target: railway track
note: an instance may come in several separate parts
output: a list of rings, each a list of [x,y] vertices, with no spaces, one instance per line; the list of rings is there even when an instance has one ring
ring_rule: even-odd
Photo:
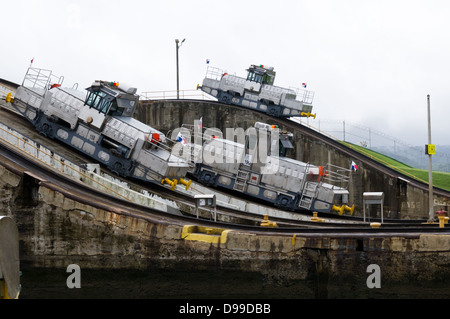
[[[40,185],[61,193],[70,198],[92,206],[119,214],[147,220],[151,222],[183,225],[190,224],[196,224],[211,227],[259,233],[298,234],[317,234],[343,236],[351,234],[361,236],[379,236],[405,234],[416,236],[422,233],[450,233],[450,227],[439,228],[434,224],[405,223],[401,224],[384,224],[379,228],[372,228],[366,224],[342,224],[338,227],[331,225],[320,227],[277,227],[273,228],[239,224],[218,222],[187,216],[177,216],[147,207],[116,197],[86,186],[52,170],[32,161],[3,144],[0,144],[0,155],[3,165],[17,174],[31,174],[40,181]]]
[[[407,180],[412,185],[422,190],[428,191],[428,184],[415,179],[408,175],[387,166],[335,140],[315,130],[287,118],[282,118],[272,117],[263,112],[245,108],[244,110],[265,116],[270,123],[276,125],[282,125],[288,128],[293,132],[298,132],[302,134],[315,139],[327,145],[332,147],[346,155],[350,156],[379,171],[394,178],[401,178]],[[445,190],[434,186],[433,190],[436,194],[448,197],[450,197],[450,191]],[[194,100],[190,100],[188,101],[199,103],[209,103],[220,105],[224,105],[224,104],[216,101]],[[244,108],[231,104],[227,104],[228,107],[238,109],[242,109]]]
[[[68,159],[77,165],[82,166],[91,163],[91,159],[87,158],[82,154],[68,147],[64,144],[54,140],[49,139],[37,133],[31,124],[19,114],[8,108],[0,103],[4,108],[0,110],[0,116],[3,122],[8,123],[10,128],[25,134],[29,139],[34,141],[49,148],[56,153]],[[117,176],[103,168],[102,170],[110,174],[115,178],[127,183],[131,189],[140,192],[143,190],[175,202],[184,204],[191,207],[195,207],[195,202],[192,196],[181,193],[177,193],[170,191],[161,185],[134,180],[126,180]],[[241,211],[238,212],[225,206],[218,205],[217,209],[217,213],[230,219],[238,220],[242,223],[257,225],[262,221],[263,215]],[[289,225],[304,226],[308,226],[307,224],[293,220],[278,218],[276,220],[280,226]]]
[[[175,215],[140,205],[91,188],[85,185],[46,167],[40,163],[31,160],[5,144],[0,144],[0,156],[4,165],[9,169],[19,174],[29,174],[38,179],[40,184],[53,190],[64,194],[65,196],[108,211],[137,218],[142,218],[154,222],[184,225],[189,224],[198,224],[211,227],[247,231],[258,233],[307,234],[334,234],[338,236],[351,234],[360,236],[394,234],[410,234],[414,236],[421,233],[435,233],[450,232],[450,227],[439,228],[436,224],[423,224],[422,220],[389,222],[383,224],[381,228],[372,228],[366,223],[320,223],[308,221],[295,221],[278,218],[270,218],[277,223],[279,227],[260,227],[261,215],[235,210],[225,207],[218,207],[218,213],[229,215],[247,221],[243,223],[217,222],[206,219],[198,219],[192,216]],[[166,188],[156,185],[146,185],[146,189],[167,198],[192,204],[192,197],[172,192]],[[16,121],[26,121],[17,114],[10,113]],[[73,154],[79,162],[88,161],[77,154]],[[73,150],[67,151],[72,154]]]
[[[91,158],[87,158],[82,154],[73,149],[69,148],[64,144],[54,140],[49,139],[39,134],[29,122],[20,115],[6,105],[3,105],[3,109],[0,109],[0,114],[2,121],[9,124],[13,124],[11,128],[24,134],[32,140],[48,147],[58,154],[68,159],[78,165],[85,165],[92,162]],[[196,206],[193,198],[182,193],[178,193],[168,192],[166,188],[162,186],[138,181],[124,180],[131,188],[140,192],[143,189],[147,191],[178,203],[182,203],[192,207]],[[225,217],[225,219],[247,224],[259,225],[263,218],[262,214],[248,212],[241,210],[237,211],[225,206],[218,205],[217,210],[218,216]],[[312,215],[310,212],[303,215],[302,219],[308,218],[308,221],[300,221],[295,219],[271,217],[271,220],[276,222],[281,227],[288,226],[311,227],[318,227],[315,222],[309,221]],[[330,214],[329,218],[336,221],[337,226],[343,221],[339,218]],[[266,205],[266,209],[274,209],[274,207]],[[113,176],[119,180],[120,178],[109,172]],[[225,194],[219,191],[215,190],[216,193]],[[262,207],[261,203],[257,204]],[[104,168],[103,171],[108,172]],[[299,217],[301,214],[297,214]]]

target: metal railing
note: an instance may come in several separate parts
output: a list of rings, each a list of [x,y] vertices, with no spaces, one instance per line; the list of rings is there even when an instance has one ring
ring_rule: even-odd
[[[140,100],[158,100],[177,99],[177,94],[177,90],[173,90],[169,91],[160,91],[140,92]],[[198,90],[179,90],[179,99],[197,99],[215,101],[217,100],[202,91]]]
[[[6,134],[7,137],[0,136],[0,140],[1,140],[27,154],[27,155],[53,169],[55,169],[55,162],[60,167],[59,171],[64,174],[67,170],[71,170],[75,172],[81,176],[88,179],[92,182],[104,188],[107,193],[109,192],[128,200],[128,198],[117,192],[105,185],[93,179],[75,167],[75,165],[69,162],[68,163],[63,159],[58,159],[55,154],[50,151],[43,150],[42,147],[38,148],[26,138],[20,137],[7,130],[0,126],[0,131]],[[49,163],[42,158],[45,158],[46,156],[53,165],[49,165]]]
[[[42,96],[49,89],[49,85],[52,81],[56,84],[62,84],[65,77],[59,77],[52,75],[52,71],[43,69],[29,67],[23,81],[22,86],[27,88],[32,89],[42,90]]]
[[[306,104],[311,105],[313,101],[314,97],[314,91],[304,90],[306,89],[296,88],[290,87],[289,89],[294,91],[296,95],[297,99],[297,100],[301,101]]]
[[[227,73],[223,70],[215,67],[208,66],[207,69],[205,77],[208,78],[216,80],[220,80],[225,73]]]
[[[326,172],[324,176],[324,181],[327,181],[332,184],[340,183],[342,188],[343,188],[347,189],[349,184],[350,178],[351,169],[344,168],[330,163],[328,163],[324,166],[326,167]]]
[[[412,178],[427,184],[428,182],[421,178],[412,174],[412,173],[406,171],[387,162],[380,158],[375,157],[374,155],[367,151],[361,148],[357,149],[353,146],[348,143],[346,146],[372,159],[379,162],[384,165],[400,172]],[[333,135],[323,130],[312,125],[307,122],[306,123],[301,120],[301,118],[291,117],[290,119],[295,122],[299,123],[308,127],[311,129],[316,131],[336,141],[341,143],[345,143],[345,141],[340,139]]]
[[[5,98],[8,93],[11,93],[13,97],[15,93],[15,92],[9,88],[5,86],[0,83],[0,98]]]

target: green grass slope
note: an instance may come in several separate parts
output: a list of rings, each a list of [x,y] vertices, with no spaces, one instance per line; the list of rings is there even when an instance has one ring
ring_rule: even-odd
[[[389,157],[382,154],[351,143],[345,142],[341,142],[349,147],[387,166],[397,170],[411,177],[426,183],[428,183],[428,170],[419,169],[415,168]],[[433,186],[450,191],[450,173],[433,171],[432,178],[433,176]]]

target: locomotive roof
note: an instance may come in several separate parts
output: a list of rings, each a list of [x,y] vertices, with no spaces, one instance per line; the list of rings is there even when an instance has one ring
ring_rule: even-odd
[[[138,97],[136,94],[137,90],[138,89],[124,84],[120,84],[117,82],[113,82],[97,80],[86,90],[91,90],[97,88],[101,88],[108,93],[115,97],[120,94],[127,94],[135,96],[133,97]]]
[[[256,72],[261,74],[265,74],[267,73],[275,75],[276,73],[273,67],[267,67],[263,65],[251,65],[247,71],[251,71]]]

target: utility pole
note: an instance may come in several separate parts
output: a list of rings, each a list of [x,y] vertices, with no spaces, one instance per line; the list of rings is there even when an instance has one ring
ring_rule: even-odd
[[[427,99],[428,121],[428,144],[426,148],[426,154],[428,154],[429,160],[429,170],[428,174],[429,178],[429,217],[428,221],[431,222],[434,220],[434,205],[433,192],[432,169],[432,157],[435,153],[435,146],[431,144],[431,122],[430,99],[430,95],[427,95]]]
[[[179,99],[179,66],[178,51],[181,46],[185,40],[184,38],[181,42],[180,44],[179,39],[175,39],[176,47],[176,62],[177,80],[177,99]]]
[[[345,142],[346,137],[345,136],[345,119],[343,122],[343,141]]]

